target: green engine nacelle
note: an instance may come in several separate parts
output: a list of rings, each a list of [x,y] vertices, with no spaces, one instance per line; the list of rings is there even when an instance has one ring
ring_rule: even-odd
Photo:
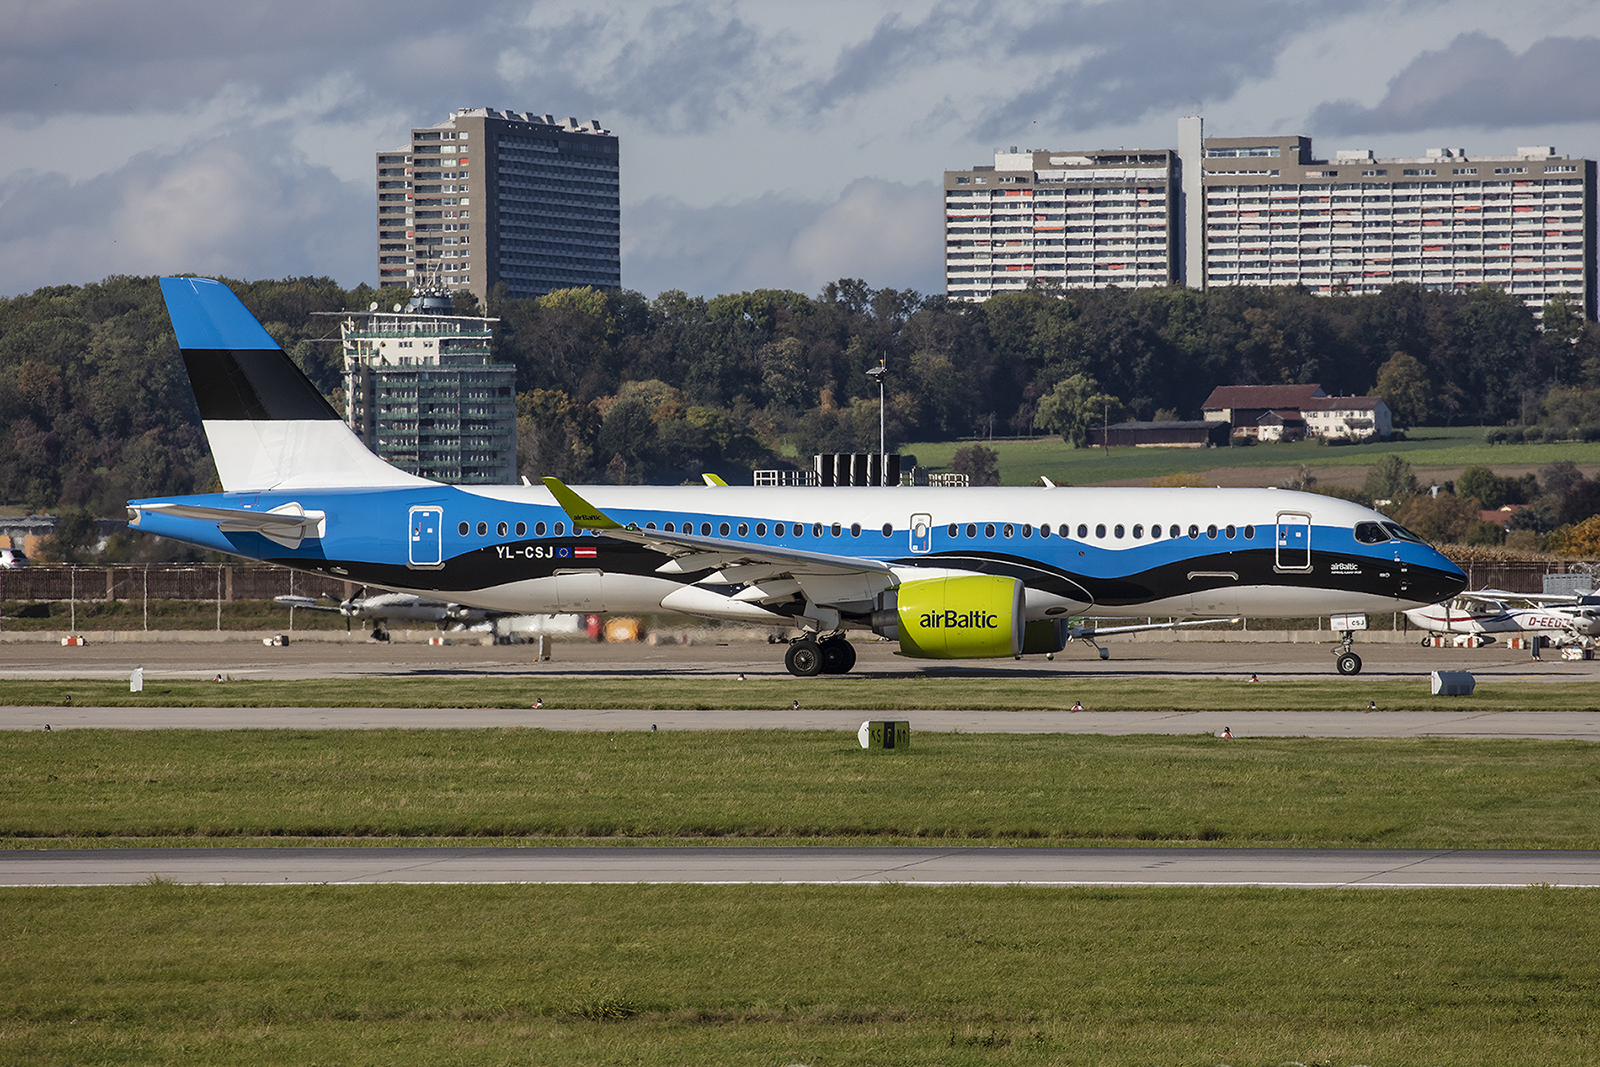
[[[907,582],[898,588],[893,606],[887,603],[873,615],[873,629],[880,634],[898,640],[903,654],[924,659],[989,658],[1020,655],[1024,631],[1023,583],[1011,577],[983,575],[965,575]]]

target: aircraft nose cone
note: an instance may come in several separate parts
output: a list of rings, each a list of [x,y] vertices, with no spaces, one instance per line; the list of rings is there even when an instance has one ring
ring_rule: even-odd
[[[1408,583],[1408,598],[1427,604],[1435,603],[1452,598],[1467,586],[1467,578],[1464,572],[1446,557],[1435,551],[1432,559],[1422,566],[1410,568],[1411,572]]]

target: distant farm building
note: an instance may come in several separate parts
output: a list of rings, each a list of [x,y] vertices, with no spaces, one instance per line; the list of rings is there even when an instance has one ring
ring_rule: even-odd
[[[1382,397],[1330,397],[1315,383],[1298,385],[1240,386],[1217,386],[1202,406],[1205,421],[1229,425],[1232,437],[1250,437],[1265,441],[1294,441],[1309,436],[1358,440],[1389,437],[1392,433],[1392,414]]]
[[[1228,441],[1228,427],[1214,421],[1192,421],[1124,422],[1105,427],[1093,427],[1090,431],[1090,443],[1096,446],[1201,448],[1226,445]]]

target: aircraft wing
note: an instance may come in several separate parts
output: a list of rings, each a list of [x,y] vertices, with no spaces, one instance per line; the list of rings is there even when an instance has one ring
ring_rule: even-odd
[[[282,606],[305,610],[313,610],[338,613],[342,610],[339,605],[321,603],[319,598],[294,595],[280,595],[273,598],[275,603]]]
[[[1476,591],[1460,594],[1464,596],[1478,596],[1501,600],[1517,600],[1540,605],[1577,606],[1583,603],[1584,597],[1576,594],[1546,594],[1518,593],[1490,590],[1492,591]]]
[[[589,529],[645,546],[668,557],[656,572],[666,574],[711,573],[665,596],[661,607],[703,616],[774,623],[792,620],[761,605],[790,601],[799,593],[814,609],[808,616],[825,629],[838,626],[837,605],[870,602],[880,593],[900,584],[891,566],[884,561],[699,535],[641,528],[616,522],[559,480],[542,479],[578,529]],[[703,587],[711,585],[735,585],[743,587],[730,596]]]
[[[1097,637],[1119,634],[1237,622],[1240,617],[1233,617],[1170,622],[1157,624],[1153,623],[1104,627],[1098,626],[1078,626],[1069,630],[1069,638],[1093,641]]]
[[[1592,598],[1595,594],[1553,594],[1518,592],[1495,589],[1483,589],[1479,590],[1465,590],[1457,594],[1452,600],[1468,599],[1499,603],[1503,606],[1509,604],[1551,605],[1556,606],[1579,606],[1584,604],[1586,600]]]
[[[657,570],[661,573],[690,573],[702,570],[723,570],[734,566],[777,569],[795,575],[843,575],[867,573],[890,575],[893,569],[883,561],[683,533],[641,529],[636,524],[624,525],[610,518],[557,479],[546,477],[543,481],[572,520],[575,527],[602,531],[607,535],[647,546],[671,558]]]

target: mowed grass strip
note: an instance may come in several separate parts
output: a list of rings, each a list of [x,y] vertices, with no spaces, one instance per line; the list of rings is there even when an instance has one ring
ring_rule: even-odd
[[[16,1063],[449,1064],[717,1063],[722,1064],[1284,1064],[1486,1065],[1600,1062],[1600,914],[1593,890],[1353,890],[615,886],[192,887],[156,884],[113,889],[0,889],[7,921],[0,925],[0,1048]]]
[[[816,731],[573,732],[514,729],[382,731],[206,730],[17,732],[0,733],[0,837],[16,846],[55,842],[233,843],[242,838],[362,840],[451,839],[850,841],[901,842],[1155,843],[1296,846],[1595,848],[1600,845],[1600,744],[1562,741],[1426,739],[1324,739],[918,733],[904,752],[862,751],[853,733]]]
[[[1482,427],[1416,428],[1408,440],[1330,447],[1319,439],[1244,447],[1197,449],[1116,447],[1109,449],[1071,447],[1059,437],[943,442],[920,442],[901,445],[901,452],[914,455],[923,466],[948,467],[957,451],[976,442],[996,452],[1002,485],[1038,485],[1041,474],[1060,485],[1079,485],[1211,471],[1220,468],[1279,468],[1306,465],[1326,478],[1338,476],[1332,468],[1368,467],[1387,455],[1399,455],[1415,468],[1460,468],[1469,465],[1538,468],[1566,459],[1582,465],[1600,464],[1600,442],[1573,442],[1488,445]]]
[[[1471,697],[1432,697],[1426,675],[1407,680],[1327,677],[1316,681],[1247,681],[1240,679],[1095,678],[1069,674],[1023,677],[978,669],[801,679],[643,678],[607,679],[540,676],[444,678],[320,679],[314,681],[201,681],[147,678],[142,693],[130,693],[127,680],[0,680],[0,704],[33,707],[263,707],[530,708],[536,697],[549,709],[724,710],[788,711],[797,699],[804,708],[894,712],[921,710],[1068,710],[1079,700],[1091,711],[1170,710],[1366,711],[1373,701],[1381,710],[1490,711],[1518,710],[1600,711],[1600,687],[1588,682],[1483,682]],[[441,710],[441,723],[448,724],[448,710]]]

